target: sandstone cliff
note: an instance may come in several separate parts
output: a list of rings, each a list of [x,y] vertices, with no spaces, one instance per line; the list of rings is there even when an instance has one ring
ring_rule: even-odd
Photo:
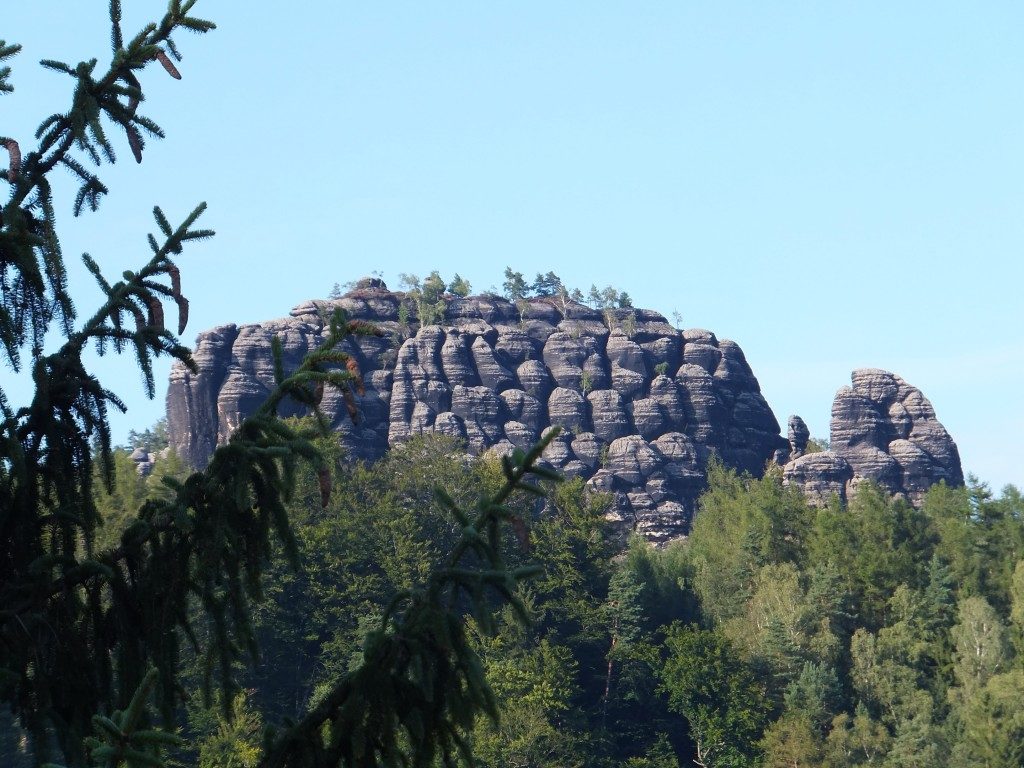
[[[366,279],[341,299],[305,302],[291,311],[290,317],[252,325],[218,327],[200,334],[195,345],[196,375],[179,365],[172,370],[167,398],[168,430],[172,447],[193,466],[204,466],[215,447],[265,398],[274,379],[269,340],[276,335],[283,343],[286,367],[293,366],[322,338],[326,315],[338,304],[353,318],[376,323],[386,334],[352,340],[347,351],[358,359],[366,384],[366,394],[358,398],[359,419],[353,424],[339,395],[328,392],[322,404],[352,456],[373,461],[391,446],[417,434],[435,432],[461,438],[474,453],[527,447],[555,424],[564,428],[544,458],[566,475],[586,478],[590,487],[615,495],[614,518],[623,530],[635,530],[657,543],[687,532],[712,454],[729,466],[759,476],[771,459],[785,465],[785,481],[799,484],[818,501],[834,493],[844,496],[860,481],[870,478],[916,502],[934,481],[963,482],[956,447],[919,391],[884,371],[855,371],[852,386],[836,394],[830,452],[803,455],[809,432],[798,416],[790,420],[787,443],[738,344],[701,329],[676,330],[659,313],[640,309],[603,313],[578,303],[540,298],[514,304],[494,295],[447,299],[443,324],[419,327],[413,304],[375,279]],[[300,415],[297,406],[281,415]]]
[[[565,429],[544,457],[565,474],[587,477],[592,486],[614,494],[620,523],[658,541],[686,532],[709,456],[715,452],[727,465],[756,474],[785,442],[739,346],[702,329],[676,330],[657,312],[624,309],[612,317],[580,304],[538,298],[518,306],[493,295],[449,299],[443,325],[418,326],[413,312],[410,323],[399,322],[403,294],[391,292],[379,280],[366,280],[338,301],[307,302],[293,309],[289,318],[245,326],[222,326],[200,334],[195,349],[198,375],[178,365],[172,371],[167,399],[168,429],[172,445],[191,465],[202,466],[215,448],[265,396],[273,380],[269,339],[277,334],[283,342],[286,366],[295,363],[322,337],[324,315],[336,302],[354,318],[374,322],[386,332],[384,338],[361,337],[347,350],[358,358],[367,384],[357,424],[350,423],[340,398],[327,394],[323,404],[352,455],[373,461],[392,444],[428,431],[464,438],[471,452],[506,451],[531,444],[553,424]]]

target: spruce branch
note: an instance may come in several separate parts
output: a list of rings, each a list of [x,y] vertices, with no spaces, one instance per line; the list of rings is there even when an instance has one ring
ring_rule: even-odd
[[[0,39],[0,63],[16,55],[20,52],[22,46],[18,45],[7,44],[4,40]],[[8,93],[13,92],[14,88],[8,81],[12,69],[8,66],[2,66],[0,69],[0,93]]]
[[[519,520],[503,505],[513,493],[537,490],[526,478],[531,475],[557,481],[557,474],[536,465],[544,449],[557,433],[556,429],[526,453],[519,450],[502,462],[506,482],[492,497],[481,499],[475,513],[459,507],[443,489],[437,489],[438,497],[463,528],[460,537],[441,565],[431,572],[424,589],[401,592],[391,601],[377,630],[368,634],[364,644],[362,665],[341,678],[315,708],[277,737],[270,732],[259,768],[311,768],[323,766],[362,768],[397,765],[410,766],[457,765],[457,757],[473,765],[472,750],[464,736],[482,715],[497,723],[499,710],[477,654],[468,641],[464,623],[470,615],[484,632],[494,632],[496,612],[507,603],[522,622],[529,622],[528,612],[516,589],[519,582],[540,574],[536,566],[512,569],[504,561],[501,532],[504,523]]]
[[[108,189],[96,175],[85,170],[83,160],[98,166],[118,160],[108,124],[122,130],[133,156],[140,163],[145,149],[144,135],[161,138],[164,133],[156,123],[136,111],[145,96],[135,72],[158,60],[165,69],[170,61],[162,47],[172,48],[171,34],[180,29],[206,33],[216,25],[189,15],[194,3],[171,3],[161,21],[147,25],[126,45],[121,31],[121,0],[110,0],[110,14],[113,55],[109,68],[100,74],[96,58],[73,65],[45,58],[41,66],[76,80],[69,111],[48,116],[36,130],[37,147],[23,157],[16,139],[1,140],[10,157],[6,176],[12,187],[10,198],[0,211],[0,282],[14,290],[5,290],[0,315],[0,344],[12,368],[20,369],[20,348],[30,340],[34,357],[42,347],[41,342],[54,318],[68,328],[74,316],[66,290],[64,266],[55,235],[56,221],[50,202],[48,174],[59,165],[70,171],[80,182],[72,210],[77,217],[87,207],[95,212]],[[21,49],[0,41],[0,63]],[[10,91],[9,67],[0,68],[0,92]],[[28,227],[28,217],[41,210],[43,219]],[[46,300],[47,291],[55,301]]]

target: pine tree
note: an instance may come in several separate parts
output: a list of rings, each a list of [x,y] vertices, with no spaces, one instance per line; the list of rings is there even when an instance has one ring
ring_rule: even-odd
[[[76,81],[72,106],[43,120],[35,149],[23,154],[17,139],[0,137],[9,159],[6,177],[12,193],[0,212],[0,354],[14,370],[28,363],[36,389],[31,404],[15,410],[0,391],[0,700],[30,735],[36,763],[60,758],[69,766],[161,765],[163,751],[177,744],[175,712],[182,700],[180,664],[187,643],[202,661],[207,704],[216,689],[228,720],[239,693],[235,665],[258,657],[251,607],[264,593],[267,562],[279,548],[296,564],[295,538],[285,506],[303,463],[315,468],[323,505],[334,491],[331,466],[312,440],[329,428],[318,408],[326,387],[339,388],[354,412],[354,394],[364,389],[357,363],[339,348],[349,336],[380,332],[337,311],[325,322],[323,343],[290,372],[283,370],[281,342],[273,340],[275,386],[264,403],[214,454],[207,468],[180,481],[168,475],[166,495],[146,501],[112,547],[101,546],[96,537],[103,521],[92,491],[97,479],[112,492],[115,462],[107,413],[125,406],[85,365],[82,354],[90,343],[103,351],[135,352],[149,396],[154,394],[153,358],[166,354],[195,369],[190,353],[165,324],[164,301],[177,305],[178,336],[185,330],[189,307],[174,258],[189,244],[214,234],[195,225],[206,208],[201,203],[175,227],[158,206],[153,212],[160,234],[148,236],[152,255],[142,268],[110,283],[94,258],[82,257],[106,298],[93,316],[78,325],[66,278],[50,176],[60,166],[81,183],[72,211],[95,210],[108,190],[89,166],[116,163],[115,141],[121,134],[137,163],[144,158],[145,140],[164,135],[157,124],[137,111],[145,97],[140,76],[154,60],[176,80],[180,56],[173,36],[182,31],[209,32],[215,24],[190,15],[197,0],[171,0],[164,18],[127,39],[121,29],[121,0],[110,0],[112,63],[102,72],[96,59],[73,66],[48,59],[42,65]],[[262,768],[448,764],[470,754],[464,735],[478,716],[499,717],[479,659],[467,641],[465,623],[471,615],[484,632],[495,628],[495,612],[504,604],[526,620],[516,585],[538,569],[505,565],[505,522],[524,528],[506,503],[514,492],[544,495],[526,476],[557,477],[535,466],[545,442],[503,460],[504,486],[469,510],[437,491],[460,531],[454,546],[421,589],[398,594],[364,644],[364,663],[332,685],[310,711],[278,732],[267,731],[260,764]],[[287,398],[310,410],[313,420],[297,424],[278,419],[277,410]],[[48,332],[64,341],[52,354],[43,349]],[[9,67],[0,68],[0,92],[11,91]],[[0,63],[20,49],[0,42]]]

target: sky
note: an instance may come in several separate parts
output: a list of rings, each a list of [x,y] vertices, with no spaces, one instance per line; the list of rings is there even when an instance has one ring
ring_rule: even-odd
[[[122,162],[100,174],[112,191],[99,212],[73,220],[71,183],[57,188],[60,231],[77,304],[85,317],[100,298],[77,258],[88,251],[112,277],[145,261],[154,203],[180,221],[199,200],[210,204],[204,222],[219,234],[178,259],[192,310],[186,343],[206,327],[284,317],[294,305],[377,270],[394,289],[400,273],[462,275],[479,291],[500,286],[506,265],[527,275],[555,270],[569,286],[612,285],[629,293],[636,303],[740,343],[780,424],[797,412],[816,436],[827,436],[832,398],[856,367],[885,367],[923,390],[959,446],[965,469],[995,488],[1024,482],[1021,441],[1024,430],[1024,259],[1024,6],[1018,3],[744,2],[302,2],[200,0],[194,11],[220,27],[208,36],[181,35],[180,83],[153,65],[141,75],[148,97],[142,109],[168,132],[137,167],[122,137]],[[69,104],[72,81],[37,66],[42,58],[110,60],[105,0],[0,0],[0,37],[25,46],[13,63],[16,94],[0,98],[0,131],[29,147],[36,124]],[[93,361],[99,378],[126,400],[130,412],[113,420],[116,440],[161,418],[169,364],[158,365],[158,398],[146,401],[136,365],[108,357]],[[126,32],[162,14],[159,1],[125,0]],[[23,377],[4,368],[0,374],[16,405],[31,396]]]

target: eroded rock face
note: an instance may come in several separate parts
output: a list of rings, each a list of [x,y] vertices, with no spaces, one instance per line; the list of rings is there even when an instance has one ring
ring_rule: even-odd
[[[322,405],[353,456],[373,461],[390,446],[418,434],[434,432],[462,438],[473,453],[502,452],[530,445],[552,425],[562,426],[563,434],[550,446],[543,459],[566,475],[583,477],[593,489],[614,494],[613,519],[657,542],[684,535],[688,529],[709,457],[716,454],[725,464],[759,475],[776,450],[788,447],[739,346],[700,328],[679,332],[654,311],[633,310],[630,320],[609,331],[600,312],[578,304],[535,299],[520,308],[497,296],[450,297],[442,324],[419,328],[412,303],[407,301],[410,322],[400,322],[404,294],[391,292],[380,280],[367,280],[340,299],[304,302],[285,319],[240,327],[226,326],[201,333],[196,344],[197,375],[175,366],[167,398],[169,438],[179,454],[195,467],[205,464],[214,449],[264,398],[274,378],[269,339],[276,334],[284,342],[286,366],[293,365],[324,337],[324,319],[337,304],[353,318],[372,321],[386,334],[347,341],[346,351],[357,359],[366,383],[366,394],[357,398],[360,416],[353,424],[338,393],[327,392]]]
[[[823,503],[834,494],[843,499],[861,482],[872,481],[891,493],[902,495],[915,505],[920,504],[929,488],[940,481],[953,485],[963,485],[963,474],[956,444],[936,417],[933,407],[920,391],[895,374],[879,369],[857,369],[851,375],[852,386],[841,387],[833,401],[829,451],[805,455],[806,427],[796,415],[790,419],[790,454],[784,468],[784,481],[800,485],[815,502]]]
[[[859,483],[869,479],[917,504],[932,483],[963,483],[958,450],[921,392],[889,372],[867,369],[853,372],[852,385],[837,392],[832,415],[830,452],[806,454],[809,430],[799,417],[790,418],[786,440],[739,346],[704,329],[676,330],[654,311],[634,309],[629,320],[609,332],[598,312],[578,304],[536,298],[519,307],[497,296],[449,297],[442,324],[419,327],[413,303],[378,280],[366,280],[340,299],[303,302],[287,318],[246,326],[222,326],[200,334],[195,345],[196,374],[177,364],[172,370],[167,398],[168,430],[172,447],[193,466],[205,465],[217,444],[263,401],[274,380],[269,340],[276,335],[282,340],[286,367],[293,366],[325,336],[325,318],[339,305],[353,318],[373,322],[385,335],[350,339],[344,349],[358,361],[367,388],[357,399],[359,417],[353,424],[340,393],[328,390],[321,405],[352,456],[373,462],[389,447],[422,433],[438,433],[464,440],[470,452],[501,454],[529,446],[555,424],[564,430],[543,455],[546,462],[568,476],[585,478],[588,488],[614,496],[611,520],[658,543],[686,534],[704,482],[707,462],[714,454],[728,466],[760,476],[769,458],[784,464],[784,481],[798,484],[819,504],[836,495],[844,499]],[[284,406],[282,415],[298,415],[301,408]]]

